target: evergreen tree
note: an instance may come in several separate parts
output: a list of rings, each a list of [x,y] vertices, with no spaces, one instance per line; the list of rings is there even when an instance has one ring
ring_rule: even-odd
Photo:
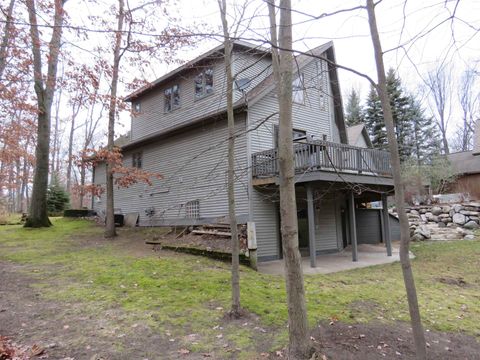
[[[366,128],[371,140],[374,147],[380,149],[387,149],[387,143],[386,132],[380,100],[376,90],[373,86],[371,86],[366,102],[366,104],[363,112],[363,116],[365,123]]]
[[[362,105],[361,107],[360,100],[359,95],[356,90],[352,87],[351,91],[348,95],[347,102],[345,110],[345,115],[346,115],[345,119],[347,126],[351,126],[359,124],[364,122]]]
[[[50,216],[57,215],[61,213],[68,207],[69,201],[69,195],[61,185],[56,175],[53,175],[51,182],[47,190],[47,209]]]
[[[399,77],[397,77],[393,69],[389,69],[387,76],[387,91],[389,96],[392,113],[399,149],[400,161],[403,162],[407,160],[412,155],[414,126],[410,118],[409,101],[409,97],[403,92],[401,81]]]
[[[432,163],[434,158],[440,153],[441,149],[440,135],[437,127],[432,117],[427,117],[419,102],[410,94],[409,99],[408,117],[413,125],[412,154],[418,166]]]

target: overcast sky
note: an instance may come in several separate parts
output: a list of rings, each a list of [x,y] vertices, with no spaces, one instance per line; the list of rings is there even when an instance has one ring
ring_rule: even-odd
[[[459,76],[466,67],[475,67],[480,59],[480,37],[477,32],[480,27],[480,0],[447,1],[443,0],[383,0],[376,8],[378,24],[384,51],[390,50],[385,55],[386,66],[395,68],[408,89],[415,94],[421,95],[420,90],[427,72],[442,64],[453,64],[454,73]],[[295,49],[304,50],[315,47],[330,40],[334,40],[337,62],[362,72],[375,79],[375,67],[366,11],[360,9],[318,19],[313,19],[300,13],[319,15],[365,4],[365,0],[293,0],[293,8],[298,11],[293,16]],[[218,30],[220,26],[217,0],[178,0],[179,14],[185,25],[203,22]],[[249,24],[249,30],[241,35],[248,39],[259,39],[268,35],[265,3],[261,0],[250,0],[249,17],[255,14],[255,20]],[[340,71],[341,88],[345,95],[352,86],[361,91],[362,99],[366,97],[369,87],[368,82],[349,72]],[[219,39],[202,41],[178,55],[186,61],[219,44]],[[147,80],[152,81],[178,66],[154,63],[151,69],[145,73]],[[232,12],[235,4],[243,4],[244,0],[229,1],[229,7]],[[448,20],[455,8],[455,20]],[[70,9],[70,15],[74,20],[76,15]],[[95,12],[97,8],[90,7],[90,12]],[[133,68],[132,74],[139,75]],[[113,4],[107,0],[104,5]]]

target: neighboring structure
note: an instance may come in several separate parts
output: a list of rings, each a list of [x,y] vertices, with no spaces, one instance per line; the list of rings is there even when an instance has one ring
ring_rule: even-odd
[[[127,189],[116,189],[115,194],[115,208],[124,213],[139,213],[139,225],[187,225],[228,221],[227,182],[227,129],[223,46],[219,46],[194,60],[182,66],[129,96],[133,111],[129,143],[122,145],[125,164],[162,174],[164,179],[154,181],[153,186],[136,184]],[[381,200],[386,204],[386,195],[392,192],[393,186],[388,152],[349,145],[336,69],[333,44],[329,42],[296,58],[293,86],[293,116],[299,239],[302,254],[310,254],[313,267],[315,263],[315,254],[338,251],[351,244],[353,260],[357,259],[357,241],[356,208],[360,208],[362,203]],[[256,247],[259,261],[282,258],[282,251],[279,230],[277,146],[278,138],[278,108],[274,81],[271,71],[271,53],[266,49],[243,42],[236,41],[233,50],[233,70],[236,78],[234,96],[236,134],[236,210],[238,223],[248,223],[256,241],[248,241],[251,247]],[[105,167],[99,164],[94,173],[94,181],[99,185],[105,183]],[[389,244],[388,222],[382,221],[377,224],[382,240]],[[104,197],[94,199],[94,208],[101,213],[105,207]],[[363,142],[357,138],[355,145],[370,146],[368,135]],[[389,218],[385,207],[381,219]]]
[[[347,130],[348,140],[348,144],[353,146],[369,148],[373,148],[373,145],[366,129],[365,124],[362,123],[348,127]]]

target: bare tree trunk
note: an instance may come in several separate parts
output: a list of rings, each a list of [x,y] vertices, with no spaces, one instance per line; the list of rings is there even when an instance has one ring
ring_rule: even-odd
[[[227,97],[228,142],[228,203],[231,233],[232,255],[231,280],[232,288],[232,299],[230,315],[238,319],[241,315],[240,294],[239,263],[239,245],[238,232],[235,207],[235,192],[234,188],[235,182],[235,175],[234,171],[235,161],[235,124],[233,106],[233,85],[232,62],[232,44],[229,33],[227,18],[226,0],[218,0],[224,36],[225,54],[224,58],[225,62]]]
[[[66,183],[66,191],[69,195],[71,191],[71,184],[72,166],[73,158],[72,160],[73,152],[73,144],[75,128],[75,120],[76,116],[72,116],[71,122],[71,126],[69,135],[68,154],[67,164]]]
[[[21,169],[21,159],[17,158],[15,164],[16,162],[16,175],[15,179],[16,185],[15,187],[16,197],[15,212],[20,212],[22,199],[21,192],[22,182]]]
[[[59,162],[58,153],[60,145],[59,144],[59,123],[60,121],[59,114],[61,103],[62,92],[62,88],[59,88],[58,94],[55,105],[55,115],[54,119],[55,123],[54,122],[53,144],[51,164],[51,174],[53,177],[54,173],[59,173]],[[63,74],[63,67],[62,72]]]
[[[289,321],[289,359],[304,359],[308,357],[310,349],[307,320],[304,284],[300,253],[298,246],[298,231],[294,177],[292,121],[292,71],[293,67],[292,38],[291,0],[280,0],[280,20],[278,38],[277,31],[274,0],[268,0],[272,45],[273,70],[277,86],[279,109],[279,129],[278,148],[281,231],[285,267],[285,272]],[[277,51],[276,46],[282,50]]]
[[[401,171],[400,160],[397,141],[395,135],[392,112],[387,91],[386,80],[382,49],[377,27],[373,0],[367,0],[367,7],[371,36],[374,49],[378,80],[377,90],[381,101],[387,133],[389,149],[391,156],[391,160],[395,190],[395,200],[400,223],[401,242],[400,245],[400,259],[407,296],[417,358],[422,360],[426,358],[426,345],[423,327],[421,320],[415,284],[409,256],[409,248],[410,238],[408,218],[405,211],[404,198],[404,191],[401,176]]]
[[[24,227],[47,227],[52,225],[48,218],[46,194],[47,194],[49,163],[50,131],[51,119],[51,109],[56,83],[57,66],[58,62],[63,26],[62,28],[65,13],[63,6],[66,0],[55,0],[55,7],[54,24],[52,32],[52,36],[49,45],[49,51],[46,81],[43,80],[42,65],[41,44],[37,22],[37,15],[34,0],[26,0],[29,15],[34,71],[34,85],[37,98],[38,116],[37,142],[36,149],[36,162],[31,201],[30,212]]]
[[[2,78],[4,71],[6,67],[7,63],[8,43],[10,39],[10,35],[12,28],[12,22],[13,18],[12,18],[14,6],[15,4],[15,0],[10,0],[9,6],[6,15],[6,19],[4,31],[1,42],[0,47],[0,78]]]
[[[111,89],[108,119],[108,135],[107,150],[111,153],[113,153],[114,147],[114,134],[115,120],[117,105],[117,90],[119,74],[119,68],[121,57],[121,47],[123,26],[125,17],[124,4],[124,0],[118,0],[119,7],[117,29],[115,36],[115,42],[113,63],[111,85]],[[111,238],[116,236],[114,217],[114,178],[113,167],[114,165],[112,161],[107,161],[106,166],[106,221],[105,238]]]

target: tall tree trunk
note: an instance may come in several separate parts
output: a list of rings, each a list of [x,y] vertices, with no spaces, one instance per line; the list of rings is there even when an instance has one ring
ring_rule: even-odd
[[[15,212],[21,212],[21,205],[22,201],[21,190],[22,185],[21,166],[21,159],[17,157],[16,162],[16,177],[15,179],[16,183],[16,187],[15,191],[16,193],[16,197]]]
[[[280,0],[280,20],[278,38],[276,25],[274,0],[268,0],[272,45],[273,69],[277,87],[279,108],[279,128],[278,149],[281,231],[287,295],[289,334],[289,359],[304,359],[308,357],[310,349],[307,320],[304,284],[301,260],[298,244],[298,231],[294,175],[294,162],[292,124],[292,71],[293,67],[292,38],[291,0]],[[281,48],[278,52],[275,47]]]
[[[107,149],[112,155],[114,148],[114,134],[115,120],[117,105],[117,92],[119,73],[119,68],[121,57],[121,50],[122,34],[125,15],[124,6],[124,0],[118,0],[119,8],[117,24],[117,30],[115,36],[115,42],[113,63],[111,85],[111,89],[108,119],[108,136]],[[114,163],[111,161],[107,161],[106,166],[106,222],[105,237],[111,238],[116,236],[114,217],[114,174],[113,169]]]
[[[6,20],[3,34],[2,39],[0,46],[0,78],[3,78],[3,74],[7,64],[8,43],[9,41],[12,28],[12,22],[13,18],[12,18],[14,6],[15,4],[15,0],[10,0],[9,6],[7,10],[6,16]]]
[[[34,86],[37,99],[38,117],[37,142],[35,154],[36,156],[36,162],[31,201],[30,212],[24,227],[46,227],[51,226],[47,210],[47,193],[49,166],[50,130],[51,122],[51,108],[56,85],[57,66],[63,27],[64,14],[64,10],[63,6],[66,0],[55,0],[55,5],[54,24],[49,49],[46,82],[43,78],[42,65],[41,42],[38,29],[36,8],[34,0],[26,0],[28,11],[30,24],[30,32],[32,43],[33,62],[34,72]]]
[[[404,198],[404,191],[401,176],[400,160],[397,141],[395,137],[393,118],[387,91],[385,71],[383,60],[383,56],[380,39],[378,32],[373,0],[367,0],[367,7],[371,36],[374,49],[378,80],[378,92],[381,101],[387,133],[389,149],[391,156],[391,161],[393,172],[393,176],[395,191],[395,200],[400,223],[401,242],[400,245],[400,259],[407,296],[416,352],[417,359],[426,359],[426,343],[421,319],[413,273],[409,256],[409,248],[410,238],[408,218],[405,211]]]
[[[226,0],[219,0],[218,3],[220,10],[224,36],[225,53],[224,60],[225,58],[227,109],[228,131],[228,200],[229,214],[231,233],[232,257],[231,278],[231,283],[232,299],[230,315],[238,319],[241,315],[240,294],[239,267],[239,241],[238,236],[235,206],[235,192],[234,188],[235,182],[235,175],[234,171],[235,161],[235,124],[233,106],[233,85],[232,62],[232,44],[229,33],[227,18]]]
[[[71,126],[69,135],[68,154],[67,162],[66,185],[66,190],[69,195],[71,192],[71,182],[72,170],[72,166],[73,158],[72,160],[73,152],[73,144],[75,129],[75,122],[76,116],[75,113],[72,117],[71,122]]]

